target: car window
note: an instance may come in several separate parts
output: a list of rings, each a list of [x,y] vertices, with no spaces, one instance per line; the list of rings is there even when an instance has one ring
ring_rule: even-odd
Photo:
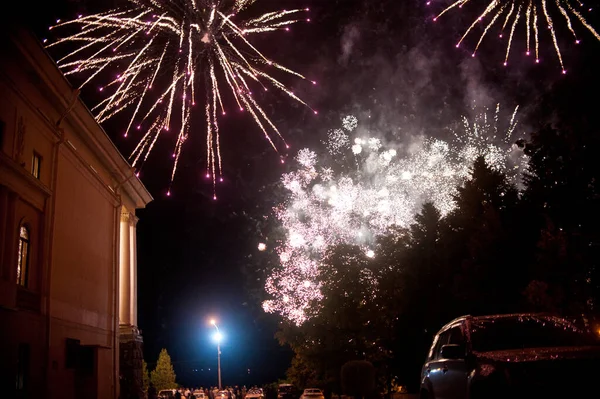
[[[473,350],[480,352],[530,348],[553,347],[589,346],[600,346],[600,336],[578,328],[567,320],[561,318],[549,316],[548,317],[524,315],[516,317],[488,318],[474,321],[471,331]]]
[[[438,341],[435,352],[434,357],[436,359],[440,359],[441,357],[441,350],[442,346],[448,344],[449,339],[451,334],[451,330],[447,330],[440,334],[440,338]]]
[[[447,330],[437,335],[434,339],[434,343],[433,343],[428,356],[428,361],[435,360],[440,358],[441,347],[448,343],[449,338],[450,334],[450,330]]]
[[[449,339],[447,343],[450,344],[460,345],[464,345],[464,337],[460,325],[459,325],[450,329]]]
[[[439,340],[439,339],[438,335],[436,335],[431,346],[427,357],[427,361],[429,361],[433,360],[436,346],[437,348],[437,343]]]

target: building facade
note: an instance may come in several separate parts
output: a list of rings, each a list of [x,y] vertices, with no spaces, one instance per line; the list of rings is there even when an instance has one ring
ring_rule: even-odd
[[[11,32],[1,32],[0,55],[0,382],[0,398],[127,398],[140,389],[137,382],[141,376],[141,337],[137,327],[137,307],[136,211],[153,199],[125,160],[34,36],[25,30],[16,29]]]

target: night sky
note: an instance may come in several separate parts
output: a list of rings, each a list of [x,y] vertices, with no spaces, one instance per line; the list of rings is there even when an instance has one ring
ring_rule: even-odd
[[[525,55],[524,32],[517,32],[509,67],[503,67],[505,44],[493,33],[486,39],[475,59],[470,55],[478,37],[477,33],[458,50],[454,45],[476,14],[466,10],[451,13],[434,24],[431,20],[433,10],[425,6],[425,0],[317,0],[291,1],[259,0],[256,7],[260,9],[311,7],[311,23],[294,25],[290,33],[272,33],[255,42],[266,54],[317,81],[317,87],[287,76],[284,81],[319,112],[318,116],[282,96],[269,94],[260,100],[292,147],[288,157],[293,158],[295,149],[319,146],[328,129],[339,126],[340,117],[352,113],[360,118],[370,114],[370,129],[399,144],[417,135],[448,137],[448,126],[470,111],[471,105],[492,106],[499,102],[509,110],[520,104],[522,125],[528,132],[566,116],[582,118],[595,112],[599,81],[597,74],[600,45],[585,29],[578,29],[584,42],[576,47],[563,23],[556,23],[568,74],[563,77],[548,35],[542,31],[541,64],[537,66]],[[179,379],[186,385],[216,384],[216,349],[208,320],[215,316],[226,337],[223,346],[223,381],[225,385],[267,383],[284,376],[292,352],[279,346],[274,337],[278,319],[262,312],[259,301],[261,282],[254,279],[253,269],[262,263],[257,245],[268,233],[257,228],[281,194],[275,183],[286,169],[249,117],[233,116],[221,122],[225,182],[217,187],[218,202],[212,200],[212,184],[204,178],[205,166],[203,114],[192,119],[194,127],[172,187],[172,197],[166,197],[171,169],[170,141],[159,142],[141,173],[141,179],[156,199],[138,214],[139,325],[143,332],[145,357],[151,368],[163,346],[170,352]],[[45,3],[28,22],[42,39],[48,34],[47,27],[57,18],[70,18],[81,12],[107,9],[112,1],[59,1]],[[126,156],[135,144],[135,137],[124,139],[121,135],[126,118],[115,118],[103,126]],[[100,97],[91,89],[82,91],[82,99],[91,107]],[[438,11],[446,1],[433,2]],[[592,24],[599,19],[591,15]]]

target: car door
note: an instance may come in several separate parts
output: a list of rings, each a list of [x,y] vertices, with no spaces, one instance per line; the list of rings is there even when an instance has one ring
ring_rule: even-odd
[[[446,399],[447,389],[443,386],[445,384],[442,371],[444,364],[441,358],[441,347],[447,343],[449,339],[449,333],[447,329],[438,334],[436,341],[432,348],[426,367],[424,371],[433,395],[437,399]]]
[[[466,342],[460,324],[447,329],[444,333],[446,338],[445,343],[440,346],[439,355],[439,362],[440,372],[436,375],[438,388],[436,392],[436,399],[462,399],[466,398],[468,373],[466,361],[464,356],[459,359],[447,359],[442,356],[442,347],[447,344],[452,345],[458,345],[465,348]],[[463,354],[466,352],[463,348]]]

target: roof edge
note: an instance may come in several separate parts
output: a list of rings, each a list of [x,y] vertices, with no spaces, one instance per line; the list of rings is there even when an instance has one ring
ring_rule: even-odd
[[[116,183],[131,199],[137,208],[143,208],[154,199],[145,186],[136,175],[134,169],[121,153],[103,128],[96,120],[91,112],[81,99],[77,96],[71,110],[64,118],[88,134],[81,134],[82,139],[100,150],[95,154],[106,166]],[[76,93],[73,88],[39,40],[32,32],[23,28],[17,28],[11,36],[14,43],[28,60],[44,83],[57,98],[61,108],[66,111],[73,100],[72,96]]]

